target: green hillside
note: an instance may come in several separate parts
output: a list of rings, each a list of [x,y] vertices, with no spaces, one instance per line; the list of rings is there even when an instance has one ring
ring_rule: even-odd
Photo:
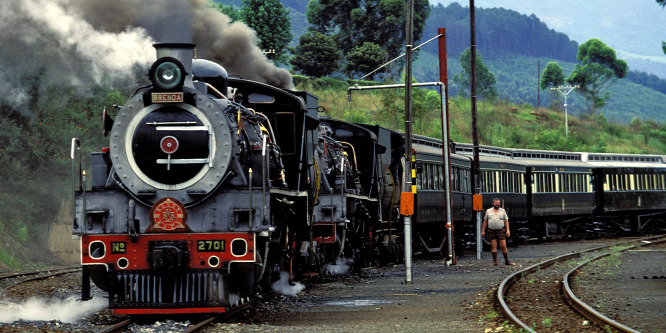
[[[537,109],[529,103],[514,104],[505,100],[498,101],[480,101],[477,106],[478,116],[478,131],[481,144],[505,147],[570,151],[636,153],[666,154],[666,125],[660,125],[653,121],[635,121],[630,125],[610,121],[602,114],[593,117],[585,114],[578,116],[569,115],[569,136],[565,135],[565,116],[562,111],[545,108]],[[348,102],[347,89],[354,81],[346,81],[329,78],[311,79],[296,75],[295,80],[297,88],[309,91],[318,96],[320,105],[324,107],[326,115],[336,119],[369,124],[377,124],[400,131],[404,131],[404,93],[402,89],[357,91],[352,93],[352,102]],[[441,127],[439,103],[439,94],[433,90],[414,88],[414,133],[441,138]],[[449,101],[449,122],[451,139],[458,142],[472,142],[471,114],[470,99],[455,97]],[[628,83],[629,88],[637,86]]]
[[[569,74],[574,67],[578,44],[570,39],[564,34],[550,29],[534,15],[529,16],[501,8],[476,8],[477,30],[477,46],[485,63],[494,74],[497,81],[497,88],[500,98],[518,104],[528,103],[536,107],[538,99],[541,107],[551,106],[556,109],[563,109],[561,96],[551,95],[549,91],[538,91],[538,76],[549,61],[557,61],[564,69],[565,76]],[[646,73],[630,72],[627,78],[619,80],[609,89],[611,97],[605,106],[597,111],[602,114],[612,123],[628,124],[635,118],[645,121],[650,120],[663,123],[661,115],[666,113],[666,90],[660,88],[666,87],[666,80],[660,80],[654,76],[650,78],[651,82],[641,75]],[[447,28],[447,45],[449,72],[449,78],[460,71],[459,56],[470,44],[469,27],[469,8],[453,3],[447,6],[439,4],[431,6],[431,12],[426,22],[422,40],[429,39],[437,34],[437,28]],[[437,80],[438,76],[437,42],[432,42],[419,50],[414,66],[414,76],[417,81],[425,82]],[[298,36],[306,31],[307,25],[304,14],[307,4],[307,0],[289,0],[282,3],[289,8],[292,21],[293,46],[297,43]],[[575,115],[586,113],[585,100],[576,93],[568,95],[569,113]],[[449,82],[451,96],[456,96],[459,89],[453,82]]]
[[[519,104],[525,103],[535,106],[540,93],[540,105],[544,107],[551,106],[556,109],[563,109],[563,101],[559,93],[553,95],[547,90],[538,92],[538,75],[549,61],[557,61],[567,76],[573,69],[575,64],[549,58],[537,58],[511,54],[496,54],[482,54],[483,61],[494,74],[497,81],[497,88],[500,98]],[[637,118],[643,121],[650,120],[662,123],[663,116],[666,112],[666,94],[633,82],[626,78],[617,80],[615,84],[610,88],[611,98],[607,100],[607,105],[597,111],[602,114],[610,121],[625,124],[629,124],[632,119]],[[439,77],[437,56],[428,52],[421,52],[414,64],[414,75],[417,80],[422,82],[435,80]],[[575,93],[571,93],[567,98],[569,114],[578,115],[586,113],[585,99]],[[457,55],[448,54],[449,78],[461,70]],[[450,95],[455,96],[461,87],[450,81]]]

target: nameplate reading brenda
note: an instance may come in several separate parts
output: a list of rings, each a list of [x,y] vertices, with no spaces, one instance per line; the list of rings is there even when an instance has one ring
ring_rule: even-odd
[[[181,92],[171,92],[169,93],[151,93],[151,97],[152,103],[176,103],[183,102],[184,98],[183,93]]]

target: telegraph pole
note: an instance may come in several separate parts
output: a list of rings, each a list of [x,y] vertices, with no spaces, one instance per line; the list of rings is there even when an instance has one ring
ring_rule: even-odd
[[[540,73],[541,75],[540,66],[540,59],[538,59],[537,68],[537,110],[541,109],[540,108]]]
[[[477,237],[477,260],[481,259],[482,244],[481,243],[481,213],[482,209],[480,172],[479,155],[479,142],[477,126],[476,83],[476,47],[475,24],[475,13],[474,0],[470,0],[470,22],[471,60],[470,67],[471,85],[470,89],[471,101],[472,127],[473,135],[473,156],[472,167],[474,184],[473,210],[476,211],[477,221],[476,225]]]
[[[406,33],[406,64],[405,87],[405,166],[404,175],[405,183],[404,192],[413,193],[412,185],[412,91],[412,72],[413,14],[414,0],[408,0],[407,10]],[[411,255],[411,215],[404,215],[405,266],[406,270],[405,283],[412,284]]]
[[[556,90],[564,96],[565,121],[565,137],[568,138],[568,124],[567,95],[573,91],[575,89],[579,88],[579,84],[574,86],[562,86],[550,88],[551,91]]]

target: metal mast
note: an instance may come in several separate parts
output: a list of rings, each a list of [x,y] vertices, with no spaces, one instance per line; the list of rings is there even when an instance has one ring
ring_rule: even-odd
[[[480,195],[481,191],[481,176],[479,160],[479,142],[477,126],[476,83],[476,47],[475,24],[475,11],[474,0],[470,0],[470,36],[471,44],[470,55],[471,61],[470,66],[471,85],[470,89],[471,101],[472,126],[473,136],[473,159],[472,164],[474,183],[474,195]],[[477,259],[481,259],[482,244],[481,243],[481,209],[476,209],[477,223],[476,222],[477,240]]]
[[[568,138],[568,124],[567,95],[573,91],[573,89],[577,89],[580,86],[576,85],[574,86],[561,86],[550,88],[551,91],[556,90],[561,93],[564,97],[565,120],[565,137]]]
[[[413,21],[413,14],[414,0],[408,0],[407,10],[406,33],[406,64],[405,87],[405,168],[404,173],[405,185],[404,192],[412,192],[412,114],[412,65]],[[406,215],[404,218],[405,266],[406,270],[405,283],[412,284],[411,257],[411,216]]]

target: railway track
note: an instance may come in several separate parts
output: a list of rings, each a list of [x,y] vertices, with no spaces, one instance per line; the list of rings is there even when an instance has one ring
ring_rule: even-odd
[[[585,266],[593,262],[598,262],[610,256],[616,255],[621,252],[647,245],[666,242],[666,238],[662,236],[646,239],[639,239],[629,242],[622,242],[564,255],[544,261],[517,272],[504,279],[497,290],[497,299],[504,315],[513,325],[527,332],[546,331],[611,332],[639,332],[630,327],[615,321],[584,302],[574,294],[572,285],[577,279],[577,274]],[[599,275],[607,272],[598,272]]]
[[[255,304],[260,301],[267,301],[280,294],[279,292],[271,291],[255,298],[243,300],[236,306],[235,306],[226,312],[206,317],[193,324],[189,324],[189,326],[182,330],[170,330],[175,332],[179,331],[183,333],[191,333],[198,332],[218,322],[222,322],[230,320]],[[108,326],[97,332],[100,333],[113,333],[126,331],[131,325],[135,324],[134,319],[130,318]],[[144,325],[136,324],[142,326]]]
[[[24,283],[42,280],[53,277],[62,275],[81,271],[81,267],[66,267],[66,268],[43,270],[21,273],[9,274],[0,276],[0,299],[3,297],[5,292],[10,289]]]

